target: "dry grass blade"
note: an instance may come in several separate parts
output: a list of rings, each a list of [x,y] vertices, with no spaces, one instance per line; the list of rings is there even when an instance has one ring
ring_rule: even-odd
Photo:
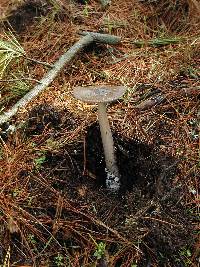
[[[8,39],[6,40],[0,39],[0,78],[2,78],[5,72],[13,60],[26,54],[24,50],[20,44],[17,40],[12,32],[8,32],[10,33],[4,33],[4,38]]]

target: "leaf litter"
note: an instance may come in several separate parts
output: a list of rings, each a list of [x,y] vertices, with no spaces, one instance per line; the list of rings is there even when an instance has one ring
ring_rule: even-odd
[[[77,40],[77,31],[85,29],[110,33],[124,37],[124,42],[120,46],[94,45],[89,47],[73,60],[72,64],[65,69],[46,91],[30,104],[13,121],[20,122],[17,132],[11,135],[1,137],[1,182],[0,209],[1,207],[0,259],[2,264],[45,266],[93,266],[161,266],[195,266],[199,259],[198,222],[199,198],[198,194],[199,186],[198,179],[199,145],[198,130],[199,86],[198,17],[192,12],[192,2],[183,1],[171,11],[172,1],[161,2],[158,6],[150,2],[128,1],[124,2],[114,1],[106,12],[101,9],[99,2],[89,1],[86,5],[75,2],[69,4],[62,1],[57,2],[65,16],[60,17],[53,6],[43,12],[30,24],[24,15],[23,30],[16,30],[18,39],[27,54],[34,58],[51,63]],[[118,195],[114,195],[105,188],[105,165],[95,105],[85,105],[74,100],[71,94],[73,86],[96,84],[122,84],[128,86],[127,95],[121,100],[110,105],[108,110],[114,135],[118,163],[122,176],[122,187]],[[146,45],[140,48],[133,48],[132,40],[150,40],[159,36],[170,35],[177,38],[184,37],[186,41],[162,47],[153,48]],[[21,60],[34,79],[40,79],[44,73],[43,67]],[[163,101],[144,110],[137,109],[138,105],[157,96],[162,93]],[[98,244],[103,244],[104,249],[99,259]],[[4,108],[8,108],[11,103],[5,101]],[[22,11],[23,5],[18,7],[21,15]]]

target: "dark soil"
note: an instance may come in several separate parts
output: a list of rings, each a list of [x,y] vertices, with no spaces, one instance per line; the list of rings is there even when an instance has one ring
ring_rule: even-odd
[[[35,19],[40,16],[43,15],[47,14],[49,8],[45,2],[44,0],[43,4],[41,1],[29,0],[30,1],[25,1],[24,4],[21,5],[15,9],[8,15],[7,19],[4,23],[4,24],[6,27],[10,27],[16,31],[18,33],[19,33],[25,30],[27,26],[32,24]]]
[[[142,250],[143,254],[142,260],[138,266],[151,266],[156,263],[160,266],[184,266],[184,257],[181,253],[182,248],[190,247],[193,242],[191,232],[191,219],[186,210],[181,200],[183,196],[183,189],[179,186],[173,186],[173,178],[178,171],[176,159],[171,158],[167,155],[163,155],[156,146],[147,144],[137,139],[128,139],[114,133],[115,145],[117,149],[117,160],[121,175],[121,189],[119,193],[114,194],[106,189],[105,184],[105,164],[98,123],[94,123],[87,129],[85,139],[85,152],[83,142],[74,142],[63,147],[57,152],[48,151],[46,154],[46,160],[42,165],[41,173],[43,177],[48,176],[53,187],[66,195],[79,206],[84,206],[84,203],[96,217],[115,229],[121,234],[126,236],[130,240],[141,243],[140,249]],[[48,129],[50,130],[51,134],[55,139],[59,139],[59,129],[71,129],[76,128],[75,121],[72,115],[67,111],[60,113],[51,107],[41,105],[30,112],[29,122],[26,131],[29,137],[39,135]],[[55,209],[48,207],[46,214],[53,218],[55,215]],[[108,250],[111,255],[117,252],[117,248],[113,243]],[[62,231],[57,237],[61,244],[68,241],[63,239]],[[115,266],[120,266],[124,261],[121,257],[115,262]],[[80,245],[70,239],[74,246],[76,245],[81,246],[81,240]],[[64,212],[61,216],[65,217]]]
[[[24,3],[12,11],[10,13],[6,18],[6,19],[3,23],[4,27],[13,29],[16,33],[21,33],[25,31],[29,25],[30,25],[35,21],[42,16],[46,16],[54,9],[52,5],[53,3],[54,2],[43,0],[25,0]],[[52,18],[56,20],[63,20],[67,17],[66,12],[63,12],[62,7]]]
[[[58,128],[59,124],[61,123],[61,119],[59,113],[53,108],[50,105],[46,104],[41,104],[32,109],[30,113],[29,114],[28,125],[26,133],[28,135],[42,134],[42,133],[47,125],[50,127]]]

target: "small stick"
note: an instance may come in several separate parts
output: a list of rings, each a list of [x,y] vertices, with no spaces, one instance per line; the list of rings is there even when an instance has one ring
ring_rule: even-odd
[[[85,176],[86,174],[86,165],[87,161],[86,154],[86,141],[84,137],[83,149],[84,147],[84,161],[83,159],[84,163],[84,166],[82,175]]]
[[[53,68],[54,66],[55,65],[49,64],[50,63],[40,61],[29,57],[24,56],[24,58],[37,64],[40,64],[50,68]]]
[[[171,226],[182,228],[184,228],[182,225],[178,224],[171,223],[167,221],[162,220],[157,218],[146,216],[145,217],[141,217],[142,219],[153,220],[161,223],[170,225]]]
[[[138,110],[141,111],[147,110],[155,106],[160,104],[167,99],[166,98],[164,95],[160,94],[154,97],[155,98],[148,99],[134,107]],[[200,94],[198,85],[197,87],[194,87],[184,88],[179,91],[179,94],[184,97],[189,97],[196,96]]]
[[[39,80],[31,78],[13,78],[15,79],[11,79],[5,80],[7,79],[3,80],[0,80],[0,82],[9,82],[24,81],[34,81],[38,83],[41,83]]]
[[[161,95],[159,95],[153,98],[154,99],[149,99],[141,103],[134,107],[137,109],[141,111],[143,111],[151,108],[159,104],[165,100],[165,97]]]
[[[106,34],[98,33],[94,32],[83,31],[78,34],[85,36],[90,35],[93,39],[94,41],[98,43],[102,43],[111,45],[115,45],[121,43],[121,37],[108,34]]]

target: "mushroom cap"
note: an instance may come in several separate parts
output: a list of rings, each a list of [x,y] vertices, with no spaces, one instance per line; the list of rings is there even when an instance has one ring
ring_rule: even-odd
[[[126,90],[126,87],[122,86],[102,85],[97,85],[95,86],[91,86],[83,87],[79,86],[74,88],[73,93],[73,94],[75,98],[84,102],[91,103],[96,103],[111,102],[120,98],[121,97],[122,97]]]

